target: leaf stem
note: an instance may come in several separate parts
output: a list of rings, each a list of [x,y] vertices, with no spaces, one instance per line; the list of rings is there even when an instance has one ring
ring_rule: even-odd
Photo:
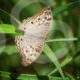
[[[60,38],[62,39],[58,39],[46,40],[46,42],[50,42],[61,41],[77,41],[79,39],[77,38]]]

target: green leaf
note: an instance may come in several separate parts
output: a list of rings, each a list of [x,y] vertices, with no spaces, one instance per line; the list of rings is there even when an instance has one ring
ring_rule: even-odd
[[[13,36],[20,35],[24,34],[23,33],[23,31],[20,31],[17,26],[17,29],[15,26],[8,24],[0,24],[0,33],[7,34],[13,34]]]
[[[34,64],[33,66],[35,70],[38,74],[39,75],[48,75],[54,68],[53,64],[52,63],[50,64],[46,63],[48,64]],[[36,69],[36,67],[37,67],[37,68]]]
[[[0,33],[4,33],[13,34],[15,33],[15,27],[13,25],[7,24],[0,24]]]
[[[3,71],[0,71],[0,80],[11,80],[11,76],[10,78],[11,73]]]
[[[80,68],[80,55],[76,55],[78,56],[74,58],[74,62],[76,66]]]
[[[16,79],[19,80],[38,80],[38,77],[35,75],[23,74],[22,74]]]
[[[71,56],[67,56],[61,63],[61,67],[64,67],[65,66],[72,61],[72,57]],[[57,68],[53,70],[50,74],[53,74],[57,71],[59,70]]]
[[[63,79],[60,77],[55,77],[51,76],[50,75],[49,80],[70,80],[68,77],[66,77]]]
[[[44,50],[43,51],[49,58],[55,65],[58,70],[60,73],[63,79],[65,78],[63,72],[61,68],[61,66],[56,56],[52,50],[51,50],[47,44],[44,45]]]
[[[68,73],[65,74],[71,79],[69,80],[75,80],[75,78],[71,75]]]
[[[67,10],[71,10],[75,8],[80,6],[80,0],[75,0],[77,1],[71,2],[71,3],[60,6],[56,7],[53,12],[53,15],[56,16],[61,15],[59,14]],[[60,2],[61,2],[61,1],[60,0]]]
[[[76,36],[79,38],[77,42],[77,49],[76,47],[78,53],[80,50],[80,17],[79,15],[78,22],[77,34]]]
[[[6,54],[11,55],[18,52],[15,45],[7,45],[4,50],[3,52],[8,53]]]
[[[16,47],[14,45],[8,45],[4,48],[4,51],[1,53],[1,56],[0,56],[0,63],[1,65],[0,66],[3,67],[3,69],[5,69],[4,67],[8,67],[9,69],[10,67],[16,67],[19,66],[20,63],[20,55],[18,54]],[[7,68],[6,69],[7,69]]]

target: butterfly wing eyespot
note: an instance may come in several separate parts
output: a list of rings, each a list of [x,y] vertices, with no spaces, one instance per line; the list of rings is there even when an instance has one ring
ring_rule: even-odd
[[[48,34],[50,31],[52,23],[52,18],[51,9],[50,8],[46,8],[44,9],[39,13],[34,16],[32,16],[27,22],[27,18],[24,22],[23,20],[22,24],[18,27],[20,27],[20,29],[24,31],[24,34],[23,35],[19,35],[15,37],[15,41],[16,45],[18,48],[18,50],[22,58],[22,62],[21,63],[25,66],[26,66],[34,62],[39,56],[42,52],[42,50],[46,37],[47,39]]]

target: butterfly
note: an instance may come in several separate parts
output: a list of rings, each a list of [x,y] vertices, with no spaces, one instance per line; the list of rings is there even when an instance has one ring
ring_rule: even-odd
[[[23,66],[26,66],[32,63],[39,57],[42,52],[44,43],[50,31],[52,23],[52,16],[51,9],[49,8],[45,8],[43,9],[37,14],[27,19],[23,20],[23,22],[19,25],[19,29],[25,33],[23,35],[19,35],[15,37],[15,42],[18,50],[21,56],[22,62],[21,62]]]

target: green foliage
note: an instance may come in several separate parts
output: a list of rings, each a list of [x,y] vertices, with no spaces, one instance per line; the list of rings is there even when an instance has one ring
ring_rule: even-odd
[[[0,24],[0,33],[12,34],[10,33],[15,34],[15,27],[13,25],[7,24]]]
[[[8,72],[0,71],[0,79],[3,80],[11,80],[10,73]]]
[[[62,80],[62,78],[60,77],[49,77],[49,80]],[[64,80],[70,80],[67,76]]]
[[[60,73],[64,80],[64,78],[65,78],[63,73],[61,69],[61,67],[59,63],[57,57],[56,59],[56,55],[52,52],[54,51],[51,51],[51,50],[46,43],[44,47],[44,52],[49,58],[56,66]]]
[[[19,80],[38,80],[38,77],[36,75],[32,75],[22,74],[16,79]]]

